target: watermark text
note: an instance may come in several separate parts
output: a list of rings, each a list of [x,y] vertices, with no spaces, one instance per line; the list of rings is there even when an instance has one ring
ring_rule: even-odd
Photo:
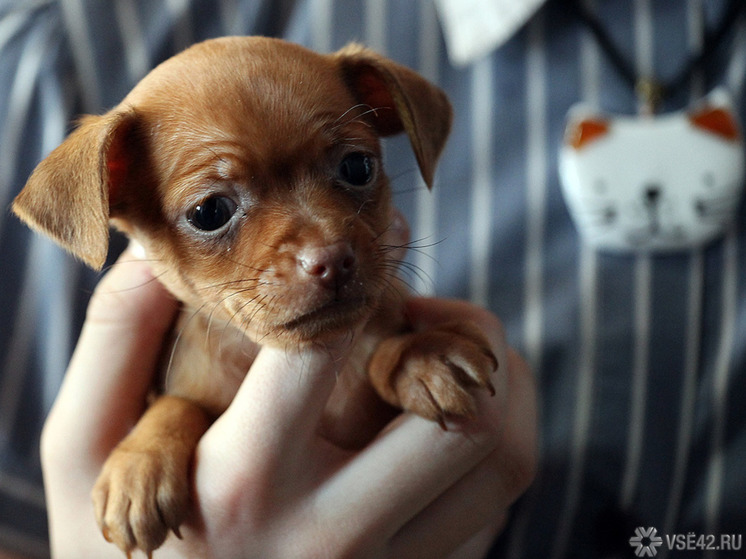
[[[636,557],[655,557],[661,547],[665,546],[672,551],[716,551],[720,552],[739,551],[743,549],[742,534],[696,534],[692,532],[685,534],[671,534],[659,535],[656,528],[650,527],[646,528],[638,527],[629,541]]]

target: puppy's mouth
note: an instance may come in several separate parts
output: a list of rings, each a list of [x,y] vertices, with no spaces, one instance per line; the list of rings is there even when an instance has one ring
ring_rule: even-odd
[[[365,315],[366,303],[366,298],[361,296],[344,299],[333,299],[280,325],[280,329],[292,332],[308,331],[308,333],[325,331],[330,333],[351,327]]]

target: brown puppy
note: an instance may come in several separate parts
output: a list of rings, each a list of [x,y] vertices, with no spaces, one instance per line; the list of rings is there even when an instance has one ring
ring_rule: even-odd
[[[355,330],[353,359],[338,378],[346,397],[329,402],[329,417],[348,416],[351,405],[362,414],[378,413],[368,397],[374,387],[378,400],[441,422],[446,415],[469,416],[475,409],[468,387],[492,388],[488,375],[498,366],[483,335],[470,323],[457,323],[422,332],[411,332],[402,313],[406,293],[394,274],[400,247],[391,243],[397,214],[391,205],[389,185],[382,168],[379,137],[406,131],[427,185],[450,129],[451,109],[444,94],[415,73],[355,44],[330,55],[320,55],[284,41],[264,38],[224,38],[198,44],[154,69],[118,106],[102,116],[86,116],[68,139],[38,166],[12,208],[27,224],[49,235],[87,264],[100,269],[106,259],[110,223],[143,245],[159,279],[184,305],[164,367],[165,388],[127,438],[110,454],[93,492],[96,514],[105,537],[128,553],[137,547],[149,553],[183,522],[189,507],[189,477],[194,448],[209,424],[228,406],[262,343],[286,347],[324,343]],[[328,437],[353,448],[367,443],[374,432],[335,432],[330,419]]]

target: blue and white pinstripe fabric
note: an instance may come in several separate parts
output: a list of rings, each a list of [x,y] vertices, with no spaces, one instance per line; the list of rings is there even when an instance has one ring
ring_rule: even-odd
[[[490,55],[458,69],[449,63],[433,0],[255,0],[97,0],[0,1],[0,205],[6,209],[37,161],[61,141],[77,113],[100,112],[116,103],[151,66],[193,42],[223,34],[277,34],[324,52],[357,39],[416,69],[446,89],[457,110],[455,126],[432,193],[426,192],[404,140],[387,141],[388,167],[399,207],[407,214],[421,249],[411,259],[419,271],[411,282],[420,292],[468,298],[492,309],[504,320],[510,339],[532,362],[542,389],[542,469],[533,489],[515,508],[509,526],[492,551],[495,557],[632,557],[628,540],[636,526],[654,526],[662,533],[741,534],[746,530],[746,277],[746,229],[743,218],[720,240],[703,249],[668,256],[603,256],[581,245],[559,191],[556,155],[567,109],[581,99],[613,112],[635,112],[636,100],[578,21],[569,16],[561,0],[550,0],[530,21]],[[95,277],[45,240],[32,235],[4,210],[0,219],[0,545],[36,557],[48,556],[37,436],[65,369]],[[665,77],[673,75],[691,51],[701,47],[704,30],[718,18],[725,0],[589,0],[624,53],[641,69]],[[714,62],[674,96],[666,109],[678,109],[716,85],[731,85],[746,122],[743,86],[746,30],[743,22]]]

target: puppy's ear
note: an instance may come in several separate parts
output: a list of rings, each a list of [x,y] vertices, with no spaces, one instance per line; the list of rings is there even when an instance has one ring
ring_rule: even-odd
[[[127,138],[133,128],[135,116],[133,111],[114,111],[101,116],[84,116],[78,128],[38,165],[12,205],[13,212],[32,228],[49,236],[67,250],[93,268],[100,269],[104,264],[108,250],[110,205],[114,203],[126,174],[129,161],[127,154]]]
[[[427,185],[431,188],[436,164],[451,128],[452,116],[451,106],[444,92],[415,72],[356,44],[350,44],[336,53],[343,76],[359,102],[368,105],[372,110],[372,121],[381,136],[392,135],[405,131],[409,138],[420,168],[421,173]]]

